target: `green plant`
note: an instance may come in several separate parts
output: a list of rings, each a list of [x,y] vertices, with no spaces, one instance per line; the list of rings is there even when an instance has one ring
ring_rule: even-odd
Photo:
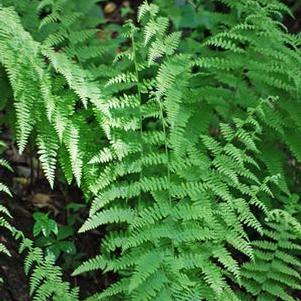
[[[15,229],[13,231],[15,238],[21,240],[20,249],[20,254],[27,250],[27,254],[24,263],[24,267],[26,275],[30,276],[30,295],[34,301],[45,301],[50,299],[54,301],[60,301],[65,300],[70,301],[74,301],[78,300],[78,288],[71,289],[69,283],[62,280],[62,273],[61,268],[55,265],[55,258],[52,254],[44,255],[42,249],[37,247],[33,247],[33,242],[24,236],[22,232]]]
[[[32,215],[35,220],[35,222],[33,229],[33,234],[36,238],[35,243],[38,247],[45,248],[47,256],[49,253],[56,259],[63,253],[69,254],[73,255],[76,254],[76,247],[73,241],[67,238],[73,237],[74,231],[73,226],[58,226],[54,219],[49,218],[47,214],[37,212]]]
[[[0,216],[0,226],[8,229],[16,240],[21,240],[20,249],[20,254],[27,250],[27,255],[25,259],[24,266],[26,275],[30,276],[30,295],[34,300],[45,301],[51,297],[53,301],[58,301],[67,300],[74,301],[78,300],[78,288],[70,289],[69,283],[62,281],[62,273],[61,268],[55,265],[55,258],[52,254],[44,255],[42,249],[37,247],[33,247],[33,242],[29,239],[25,237],[22,231],[18,230],[5,220],[3,216]],[[1,243],[0,246],[0,252],[10,256],[9,250]],[[7,209],[2,205],[0,205],[0,212],[9,217],[11,216]],[[0,279],[1,283],[3,280],[1,277]]]
[[[4,228],[10,231],[11,231],[12,227],[7,218],[11,218],[12,216],[11,215],[5,206],[0,203],[0,227]],[[12,168],[11,167],[7,161],[1,158],[0,161],[0,167],[3,168],[7,169],[12,172],[13,172]],[[11,255],[9,251],[5,245],[1,241],[0,244],[0,253],[4,254],[8,256],[12,256]],[[1,183],[0,184],[0,192],[4,192],[6,194],[10,196],[12,196],[12,195],[9,189],[5,184]],[[0,141],[0,146],[5,147],[6,146],[4,142]],[[0,276],[0,283],[4,281],[3,280]]]
[[[259,300],[295,300],[290,293],[293,291],[300,291],[301,287],[300,283],[301,277],[301,263],[298,257],[301,250],[300,240],[301,236],[301,226],[299,222],[286,211],[276,209],[270,213],[264,233],[265,239],[254,241],[253,245],[255,249],[254,255],[255,259],[253,262],[245,263],[242,268],[242,283],[248,292]]]
[[[0,204],[0,227],[4,228],[9,231],[16,240],[21,240],[20,249],[20,253],[27,249],[28,253],[25,262],[25,270],[26,274],[29,274],[31,268],[33,267],[30,285],[31,290],[30,293],[33,296],[33,300],[46,301],[51,295],[54,301],[58,301],[67,300],[74,301],[78,300],[77,288],[70,290],[68,283],[61,281],[62,273],[60,268],[55,265],[55,259],[52,255],[44,256],[42,249],[33,247],[33,242],[24,236],[22,232],[14,227],[10,221],[12,217],[10,213],[4,205]],[[40,219],[41,224],[36,231],[42,231],[46,234],[51,230],[55,231],[52,223],[48,221],[48,223],[42,223],[42,220]],[[4,159],[0,159],[0,167],[8,169],[11,173],[13,171],[8,162]],[[3,192],[11,197],[13,197],[10,191],[6,185],[0,182],[0,191]],[[0,253],[11,256],[10,252],[4,244],[0,242]],[[7,147],[2,141],[0,143],[2,147]],[[4,281],[0,276],[0,282]]]
[[[44,301],[49,300],[49,296],[54,301],[60,301],[64,300],[74,301],[78,300],[78,288],[70,289],[69,283],[62,281],[62,273],[61,268],[55,265],[55,258],[51,252],[47,255],[45,257],[41,248],[33,247],[33,242],[29,239],[25,237],[22,231],[16,229],[7,219],[12,217],[7,208],[0,204],[0,227],[5,228],[9,231],[16,240],[21,240],[20,249],[20,253],[23,253],[26,249],[28,253],[24,262],[25,272],[28,276],[32,268],[30,279],[30,294],[33,298],[33,300]],[[39,216],[36,228],[37,233],[41,231],[48,235],[50,230],[56,232],[54,224],[52,223],[44,217]],[[3,243],[0,243],[0,252],[8,256],[11,256],[10,252]],[[0,183],[0,191],[4,192],[12,197],[12,195],[6,185]],[[1,159],[0,162],[1,166],[13,171],[7,161]],[[59,234],[63,239],[64,231]],[[0,276],[0,282],[4,281]]]
[[[299,291],[300,261],[296,254],[300,249],[300,206],[289,206],[300,192],[298,183],[299,168],[297,163],[291,164],[292,157],[299,162],[301,157],[299,134],[300,38],[285,32],[281,23],[282,13],[289,13],[280,1],[228,0],[219,1],[226,13],[216,13],[216,1],[190,1],[177,3],[186,7],[182,12],[176,8],[171,15],[172,22],[163,15],[171,9],[172,2],[143,3],[138,10],[138,24],[128,20],[121,30],[118,26],[116,39],[98,40],[95,27],[104,22],[93,17],[96,1],[55,1],[32,2],[36,9],[32,27],[26,22],[28,15],[18,16],[24,7],[7,8],[9,1],[2,1],[4,6],[0,7],[0,59],[12,89],[16,116],[15,124],[19,150],[24,151],[28,138],[36,142],[41,163],[50,185],[54,187],[56,165],[60,167],[68,183],[74,179],[85,195],[87,202],[92,201],[89,217],[81,227],[80,233],[100,227],[105,231],[99,255],[83,263],[74,271],[73,275],[98,270],[119,274],[118,280],[104,290],[91,296],[86,300],[186,300],[264,300],[295,300],[294,291]],[[22,244],[30,249],[27,264],[37,261],[31,280],[35,300],[45,300],[53,294],[54,300],[78,300],[77,293],[66,283],[56,286],[61,280],[61,271],[51,256],[44,256],[41,250],[25,239]],[[59,227],[45,215],[38,213],[35,234],[44,233],[46,244],[57,244]],[[45,276],[52,268],[54,277],[48,281]],[[194,16],[194,22],[187,17],[186,12]],[[110,65],[116,53],[114,65]]]
[[[86,207],[86,205],[84,204],[72,202],[70,202],[66,207],[66,212],[67,222],[68,226],[73,227],[76,222],[81,223],[83,222],[83,219],[81,218],[79,213],[80,209],[82,209]]]
[[[114,99],[118,100],[104,121],[110,126],[111,145],[91,162],[105,165],[93,189],[98,195],[92,204],[90,217],[79,231],[86,231],[104,224],[120,224],[115,233],[111,230],[103,245],[102,254],[79,267],[74,274],[97,269],[119,272],[127,276],[102,293],[94,296],[91,300],[115,298],[134,300],[177,300],[183,291],[182,300],[188,300],[193,297],[200,299],[236,299],[235,295],[225,281],[226,274],[215,261],[219,261],[239,282],[239,265],[229,250],[229,245],[252,258],[252,250],[243,227],[248,225],[261,233],[262,229],[250,207],[255,206],[267,212],[260,193],[271,193],[266,183],[274,178],[259,179],[251,170],[259,166],[250,154],[258,152],[255,142],[261,127],[254,117],[258,113],[263,115],[263,104],[250,111],[245,121],[236,118],[232,127],[223,123],[221,129],[223,140],[219,141],[203,134],[206,125],[199,121],[196,108],[200,103],[190,95],[193,76],[191,63],[188,56],[174,54],[180,37],[179,33],[166,34],[168,20],[158,16],[158,7],[145,3],[140,9],[139,18],[145,18],[144,45],[150,46],[148,51],[140,50],[143,44],[136,38],[138,29],[129,23],[127,36],[132,40],[132,47],[117,57],[130,61],[129,70],[108,82],[108,104]],[[150,117],[155,126],[143,130],[143,123]],[[149,77],[149,68],[156,74],[154,78]],[[126,94],[130,86],[132,94]],[[116,257],[116,249],[121,254]],[[147,84],[141,87],[139,82]]]
[[[231,7],[231,12],[225,16],[215,15],[213,11],[210,15],[218,24],[211,30],[212,34],[196,47],[193,48],[193,55],[196,59],[196,64],[200,69],[196,76],[196,85],[200,87],[208,104],[210,112],[217,111],[220,119],[227,120],[233,116],[242,116],[246,108],[255,105],[261,97],[266,97],[270,95],[277,95],[280,99],[277,103],[277,113],[268,112],[267,123],[264,133],[263,141],[259,148],[263,153],[262,158],[269,172],[281,174],[281,183],[280,187],[283,193],[287,194],[295,190],[294,183],[289,182],[290,176],[287,176],[287,150],[278,146],[280,142],[288,147],[292,155],[298,158],[300,146],[298,141],[299,117],[300,113],[299,106],[299,100],[300,74],[300,41],[298,36],[293,36],[287,33],[280,22],[283,13],[290,13],[284,5],[278,1],[219,1]],[[273,157],[269,156],[271,147],[275,150]],[[187,39],[192,43],[195,39],[193,35]],[[215,28],[222,28],[218,32]]]

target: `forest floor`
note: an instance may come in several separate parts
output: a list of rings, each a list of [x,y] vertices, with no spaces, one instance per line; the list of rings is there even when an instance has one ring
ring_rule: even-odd
[[[57,181],[56,186],[52,191],[40,169],[35,158],[32,163],[30,152],[26,152],[22,155],[18,154],[7,133],[2,133],[2,139],[6,142],[9,147],[3,155],[10,163],[15,173],[7,171],[1,170],[0,177],[0,181],[6,184],[10,189],[13,195],[13,199],[4,194],[0,196],[3,203],[8,209],[14,218],[11,222],[12,225],[23,232],[28,238],[33,239],[33,230],[34,220],[32,214],[37,211],[49,213],[49,216],[57,221],[58,225],[66,225],[66,221],[68,213],[66,209],[67,204],[73,203],[78,204],[84,204],[84,199],[79,190],[74,186],[69,187],[62,182]],[[27,301],[31,300],[28,294],[28,279],[24,273],[24,256],[19,255],[18,251],[19,247],[19,243],[12,239],[7,231],[0,231],[0,242],[5,243],[11,253],[11,257],[0,255],[0,275],[4,280],[4,284],[0,286],[0,301]],[[69,268],[64,269],[65,279],[69,281],[74,286],[81,286],[84,297],[94,292],[91,288],[97,289],[102,286],[107,286],[111,280],[100,275],[70,277],[71,273],[78,263],[76,262],[68,262]],[[94,231],[87,233],[74,235],[71,239],[74,241],[78,253],[82,254],[81,260],[93,257],[99,252],[100,242],[103,235],[101,231]],[[75,226],[77,232],[82,222],[87,216],[88,212],[86,208],[82,208],[76,214],[77,222]],[[58,258],[58,264],[63,265],[66,259]]]

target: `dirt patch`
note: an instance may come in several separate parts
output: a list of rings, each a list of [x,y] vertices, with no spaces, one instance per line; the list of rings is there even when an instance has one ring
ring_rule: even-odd
[[[10,139],[9,133],[1,133],[9,147],[2,156],[8,160],[14,169],[14,173],[0,169],[0,182],[7,184],[13,195],[13,199],[5,195],[1,195],[1,202],[10,212],[13,217],[11,224],[21,231],[29,238],[33,238],[32,231],[34,223],[32,214],[37,211],[46,213],[60,225],[66,225],[68,213],[66,207],[69,203],[85,204],[85,201],[79,189],[73,186],[68,186],[62,182],[57,182],[53,191],[49,185],[42,172],[35,156],[28,150],[22,156],[18,155]],[[72,286],[79,286],[81,289],[81,297],[84,298],[109,285],[115,279],[114,275],[110,276],[103,276],[99,271],[94,274],[74,277],[70,276],[74,268],[81,262],[87,259],[95,256],[99,254],[100,243],[105,231],[105,229],[91,231],[87,233],[79,234],[77,232],[83,221],[87,218],[89,205],[88,204],[77,212],[78,221],[74,225],[75,234],[72,238],[76,246],[77,254],[82,254],[80,260],[70,257],[70,263],[66,262],[65,258],[59,257],[57,263],[59,266],[63,266],[64,280],[68,280]],[[0,275],[5,282],[0,286],[0,301],[28,301],[32,299],[28,296],[29,289],[29,280],[24,273],[24,256],[18,254],[19,243],[12,238],[9,232],[0,230],[0,241],[6,245],[12,256],[0,255]],[[32,155],[34,159],[30,159]]]

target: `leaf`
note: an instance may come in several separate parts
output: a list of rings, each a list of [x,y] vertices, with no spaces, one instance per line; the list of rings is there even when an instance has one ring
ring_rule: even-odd
[[[35,237],[39,235],[41,233],[46,237],[50,236],[51,233],[54,233],[56,235],[58,232],[58,227],[56,222],[48,217],[48,215],[43,213],[37,212],[33,214],[33,216],[36,221],[33,228],[33,234]]]
[[[73,227],[67,226],[62,226],[60,227],[59,227],[57,235],[57,239],[59,240],[63,240],[69,237],[74,235],[74,231]]]
[[[74,255],[75,253],[76,255],[76,247],[74,243],[74,242],[69,241],[65,241],[63,242],[59,242],[57,245],[59,246],[60,250],[68,254]]]

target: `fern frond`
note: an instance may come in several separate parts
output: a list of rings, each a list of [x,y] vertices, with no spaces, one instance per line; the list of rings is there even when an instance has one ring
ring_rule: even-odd
[[[58,147],[58,141],[55,134],[53,130],[51,132],[51,127],[49,127],[50,131],[44,131],[39,135],[37,137],[38,152],[42,167],[47,179],[49,182],[51,187],[53,187],[54,183],[56,164],[57,153]]]
[[[88,219],[85,223],[80,229],[79,232],[84,232],[89,230],[94,229],[101,225],[109,223],[127,222],[130,223],[134,216],[134,214],[133,210],[129,209],[112,208],[105,211],[100,212],[93,216]]]
[[[255,250],[254,254],[255,258],[254,262],[244,263],[242,270],[242,283],[248,292],[255,297],[267,300],[270,298],[278,298],[282,300],[296,300],[290,295],[289,290],[293,289],[300,290],[300,285],[301,275],[298,267],[300,267],[300,261],[295,255],[295,251],[301,248],[296,242],[300,237],[300,231],[299,235],[294,231],[293,227],[282,219],[275,218],[275,215],[271,214],[267,223],[267,228],[264,232],[266,239],[254,242]],[[289,220],[293,220],[296,225],[296,220],[286,212],[282,213],[287,216]],[[297,223],[299,228],[301,225]]]

